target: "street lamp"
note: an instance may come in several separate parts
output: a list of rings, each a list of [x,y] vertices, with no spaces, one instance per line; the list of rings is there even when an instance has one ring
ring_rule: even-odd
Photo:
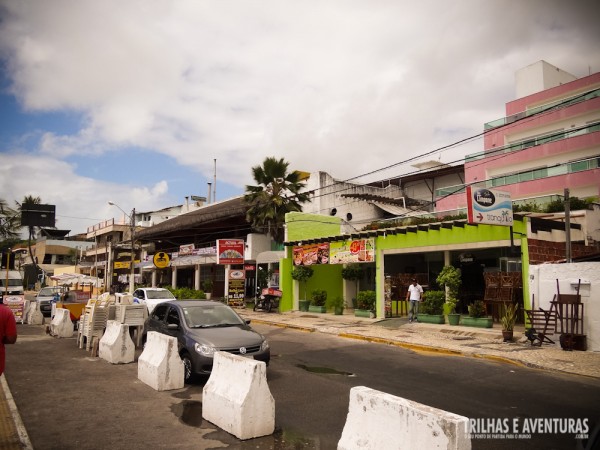
[[[134,218],[135,216],[135,208],[133,208],[130,215],[125,212],[120,206],[110,200],[108,203],[109,205],[117,207],[125,216],[129,218],[130,226],[131,243],[130,262],[130,271],[129,290],[132,295],[134,291],[134,244],[135,236],[134,238],[135,228]]]

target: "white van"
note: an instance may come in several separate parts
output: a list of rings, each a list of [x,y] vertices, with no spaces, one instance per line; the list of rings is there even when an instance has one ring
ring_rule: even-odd
[[[19,271],[13,270],[9,270],[8,273],[4,270],[0,270],[0,293],[3,295],[24,295],[23,281],[22,277]],[[8,280],[8,293],[6,286]]]

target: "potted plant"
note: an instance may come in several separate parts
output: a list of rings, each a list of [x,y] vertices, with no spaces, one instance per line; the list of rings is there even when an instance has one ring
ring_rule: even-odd
[[[327,298],[326,303],[327,309],[331,309],[333,310],[335,315],[342,315],[343,313],[344,304],[344,300],[341,296],[337,296],[335,297],[331,297]]]
[[[327,298],[327,291],[319,289],[311,291],[311,299],[309,307],[309,311],[311,312],[326,313],[326,306],[325,306]]]
[[[443,309],[445,300],[445,292],[432,290],[424,292],[423,296],[423,300],[419,308],[418,316],[418,322],[438,324],[445,324],[445,318],[443,313]]]
[[[502,326],[502,333],[504,342],[511,342],[513,338],[514,325],[517,318],[517,314],[519,307],[518,305],[510,303],[510,304],[503,303],[501,309],[501,315],[500,319]]]
[[[207,300],[210,300],[212,295],[213,283],[211,279],[208,278],[203,281],[203,289]]]
[[[487,317],[487,310],[485,305],[483,301],[477,300],[468,306],[469,316],[462,318],[462,325],[483,328],[492,328],[493,323],[491,317]]]
[[[313,274],[313,268],[306,266],[295,266],[291,273],[292,278],[297,281],[301,284],[309,279]],[[303,297],[301,294],[299,301],[299,311],[308,311],[309,307],[310,301],[306,299],[306,291]]]
[[[456,307],[458,300],[458,291],[462,281],[460,269],[450,266],[444,266],[444,267],[436,279],[438,285],[446,287],[446,303],[444,306],[444,310],[448,318],[448,323],[451,325],[458,325],[461,315],[456,313]]]
[[[375,312],[376,292],[371,290],[357,292],[357,303],[355,311],[355,316],[360,317],[373,317]]]
[[[342,270],[341,274],[343,279],[356,282],[355,293],[358,293],[359,281],[362,277],[363,273],[363,270],[361,265],[357,263],[347,264]],[[352,307],[356,309],[356,297],[352,297]]]

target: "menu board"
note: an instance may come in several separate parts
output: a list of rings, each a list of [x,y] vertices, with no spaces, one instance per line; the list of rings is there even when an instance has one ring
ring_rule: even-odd
[[[8,296],[4,296],[3,302],[13,313],[17,322],[24,323],[24,310],[25,300],[24,295],[10,295]]]

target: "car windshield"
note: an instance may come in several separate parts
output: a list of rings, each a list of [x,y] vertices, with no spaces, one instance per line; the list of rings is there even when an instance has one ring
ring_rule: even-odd
[[[246,323],[229,307],[224,305],[220,306],[199,306],[188,306],[183,308],[185,320],[188,326],[192,328],[203,328],[216,327],[237,326],[243,325]]]
[[[60,288],[54,287],[47,287],[43,288],[39,291],[38,296],[52,296],[56,293],[58,293],[60,292]]]
[[[175,299],[174,295],[169,291],[165,289],[166,290],[150,290],[146,291],[146,295],[148,299]]]

